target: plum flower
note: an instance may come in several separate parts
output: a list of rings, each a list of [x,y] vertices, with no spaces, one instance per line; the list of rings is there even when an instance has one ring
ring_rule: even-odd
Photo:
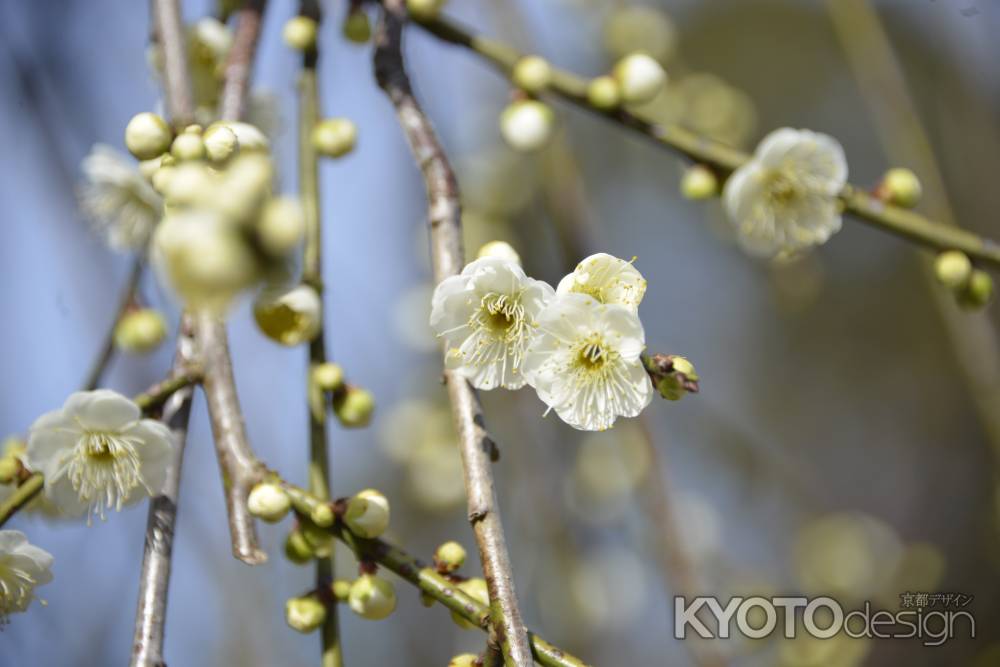
[[[558,285],[556,291],[557,295],[580,293],[589,295],[601,303],[623,305],[635,313],[645,293],[647,284],[639,271],[629,262],[605,253],[598,253],[588,257],[579,263],[574,271],[563,278]]]
[[[605,430],[611,427],[619,416],[635,417],[650,403],[654,390],[639,357],[645,346],[644,330],[637,315],[625,305],[600,303],[587,294],[570,293],[556,297],[541,316],[538,323],[540,333],[531,347],[525,361],[524,372],[541,399],[567,423],[580,430]]]
[[[34,597],[34,588],[48,583],[53,579],[50,569],[54,558],[46,551],[29,543],[22,532],[14,530],[0,530],[0,627],[6,623],[10,614],[26,611]]]
[[[139,250],[145,245],[162,213],[163,208],[162,199],[142,175],[134,161],[107,145],[97,144],[83,161],[81,166],[85,179],[79,190],[79,198],[81,207],[110,246],[117,250]]]
[[[536,332],[537,319],[554,294],[550,285],[526,276],[520,266],[511,261],[493,257],[485,257],[469,263],[460,275],[448,277],[438,285],[432,297],[431,327],[439,337],[444,338],[446,367],[467,378],[478,389],[492,389],[499,386],[509,389],[518,389],[526,383],[522,368],[525,354]]]
[[[145,495],[153,495],[162,488],[170,464],[173,441],[170,430],[160,421],[141,418],[140,408],[126,397],[109,390],[72,393],[62,408],[48,413],[37,419],[30,429],[26,457],[28,468],[44,473],[46,494],[65,514],[77,516],[87,513],[88,519],[95,511],[103,520],[106,509],[120,510],[124,506],[137,502]]]
[[[792,252],[824,243],[841,228],[841,211],[838,195],[846,183],[848,168],[842,147],[834,138],[810,131],[784,128],[773,132],[760,143],[752,159],[735,171],[724,187],[723,198],[725,209],[738,234],[741,245],[751,253],[764,256],[772,256],[782,252]]]

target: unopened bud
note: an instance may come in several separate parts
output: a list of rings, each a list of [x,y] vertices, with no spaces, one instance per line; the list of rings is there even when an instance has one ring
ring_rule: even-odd
[[[894,168],[885,173],[881,186],[885,199],[891,203],[904,208],[911,208],[917,205],[922,195],[922,185],[914,172],[904,168]]]
[[[314,50],[316,46],[318,25],[314,19],[303,16],[295,16],[287,21],[284,26],[282,33],[285,43],[290,47],[299,51],[305,52]]]
[[[164,318],[157,310],[145,308],[126,312],[115,326],[114,335],[114,341],[117,348],[132,353],[147,353],[157,348],[167,336],[167,327]]]
[[[2,450],[2,456],[7,457],[20,459],[24,456],[27,450],[27,445],[24,440],[17,436],[9,436],[3,441]]]
[[[310,514],[311,521],[319,527],[323,528],[333,525],[335,519],[335,515],[330,505],[326,503],[322,503],[313,508]]]
[[[356,145],[357,137],[357,129],[355,124],[347,118],[328,118],[317,123],[312,132],[311,137],[313,145],[319,154],[328,157],[340,157],[352,151]]]
[[[386,497],[380,492],[374,489],[367,489],[360,492],[348,500],[346,510],[343,517],[344,522],[353,533],[364,538],[375,538],[383,534],[389,524],[390,518],[390,506]]]
[[[439,570],[448,573],[456,571],[464,564],[467,554],[465,548],[457,542],[453,541],[449,541],[440,545],[434,553],[434,562]]]
[[[289,626],[299,632],[308,633],[315,631],[324,623],[326,616],[326,609],[322,602],[314,596],[290,598],[286,603],[286,621]]]
[[[282,520],[290,510],[291,502],[286,492],[278,484],[268,483],[262,483],[255,486],[251,491],[247,500],[247,508],[251,514],[265,521],[273,523]]]
[[[331,585],[331,591],[334,597],[340,602],[348,602],[352,583],[351,581],[344,579],[336,579]]]
[[[465,653],[453,657],[448,664],[448,667],[473,667],[477,664],[478,656],[470,653]]]
[[[324,558],[329,556],[333,550],[333,537],[328,528],[319,527],[310,520],[304,520],[300,522],[299,529],[306,541],[314,551],[316,558]]]
[[[622,93],[621,88],[616,79],[610,76],[600,76],[590,81],[587,90],[587,99],[590,105],[599,110],[606,111],[612,110],[616,108],[621,104],[622,98]]]
[[[475,577],[462,582],[457,585],[458,589],[485,606],[489,606],[490,602],[488,588],[486,581],[483,578]],[[453,611],[451,614],[452,620],[460,627],[466,629],[474,629],[478,627]]]
[[[502,259],[521,265],[521,260],[519,255],[508,242],[496,240],[498,241],[491,241],[483,245],[479,250],[477,254],[477,258],[492,257]]]
[[[548,143],[552,135],[555,121],[555,115],[551,108],[545,104],[536,100],[520,100],[512,103],[505,108],[500,117],[500,128],[502,136],[508,145],[516,151],[525,152],[530,152],[538,150]]]
[[[0,459],[0,484],[8,484],[14,481],[17,477],[22,467],[19,460],[10,456],[5,456]]]
[[[956,290],[964,286],[969,280],[972,270],[972,265],[970,259],[964,252],[956,250],[949,250],[939,254],[935,260],[934,268],[936,278],[941,284],[950,289]]]
[[[553,75],[551,66],[544,58],[533,55],[523,57],[517,61],[513,68],[511,76],[513,83],[518,87],[531,94],[537,94],[543,91],[550,85]]]
[[[969,310],[977,310],[986,306],[992,298],[994,286],[992,277],[984,271],[978,269],[974,269],[971,274],[967,283],[958,294],[958,304],[962,307]]]
[[[313,366],[311,372],[312,381],[320,390],[331,392],[337,391],[343,384],[344,373],[342,368],[337,364],[330,362],[324,362]]]
[[[136,115],[130,120],[125,129],[125,144],[130,153],[140,160],[148,160],[156,157],[166,152],[170,147],[173,134],[167,122],[157,114],[149,112],[144,112]]]
[[[315,558],[315,552],[302,533],[298,530],[294,530],[288,534],[284,546],[286,558],[296,564],[304,564],[309,562]]]
[[[419,20],[429,20],[434,18],[438,15],[445,4],[447,0],[407,0],[406,5],[411,16]]]
[[[710,198],[718,194],[718,180],[714,172],[703,165],[696,165],[685,170],[681,183],[681,193],[685,198],[693,200],[701,200]]]
[[[293,346],[308,342],[315,338],[321,328],[321,303],[316,290],[306,285],[300,285],[289,290],[266,290],[259,296],[254,305],[254,314],[256,322],[263,333],[273,340],[287,346]]]
[[[176,137],[171,145],[170,151],[174,158],[180,161],[189,161],[200,160],[204,158],[206,153],[203,139],[200,133],[185,131],[180,134]]]
[[[223,163],[239,150],[239,142],[236,134],[230,127],[220,124],[216,124],[209,127],[203,135],[203,139],[206,156],[211,163],[218,165]]]
[[[620,60],[614,68],[613,75],[620,87],[622,98],[626,104],[640,104],[648,102],[654,99],[666,85],[667,79],[666,73],[660,64],[650,56],[644,53],[638,52],[629,55]]]
[[[209,131],[215,126],[220,125],[228,128],[236,135],[239,148],[241,153],[254,152],[268,152],[270,147],[269,142],[266,136],[260,129],[253,125],[245,122],[233,121],[226,121],[211,125]]]
[[[373,394],[367,390],[355,387],[350,387],[341,395],[336,396],[333,404],[334,412],[343,426],[348,427],[363,427],[369,424],[375,408],[375,402]]]
[[[396,606],[396,595],[393,585],[387,580],[373,574],[363,574],[351,586],[348,598],[351,609],[361,617],[371,620],[380,620],[385,618],[393,612]]]
[[[289,197],[276,197],[269,200],[265,205],[257,225],[257,233],[261,244],[266,251],[273,256],[280,257],[287,256],[302,243],[305,231],[305,222],[301,205],[296,199]]]
[[[342,31],[345,38],[352,42],[360,44],[366,43],[371,37],[371,28],[368,16],[363,10],[358,9],[354,11],[349,11],[342,26]]]

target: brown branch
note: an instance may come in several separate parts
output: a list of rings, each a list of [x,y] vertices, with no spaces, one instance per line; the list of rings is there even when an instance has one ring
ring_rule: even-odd
[[[520,667],[531,664],[531,652],[515,594],[508,553],[498,510],[490,465],[496,449],[485,428],[482,410],[476,393],[466,380],[446,371],[445,376],[459,439],[465,479],[469,517],[476,539],[491,600],[491,620],[506,663]],[[413,94],[404,66],[401,42],[406,13],[402,0],[385,0],[375,40],[375,72],[378,83],[392,102],[417,164],[422,172],[428,197],[428,211],[435,278],[438,282],[461,271],[464,263],[460,209],[457,182],[432,126]]]
[[[84,390],[89,391],[97,388],[114,355],[115,349],[114,335],[118,323],[135,301],[144,266],[144,252],[140,252],[134,259],[132,266],[121,295],[120,300],[112,321],[103,341],[99,352],[83,385]]]
[[[178,0],[153,0],[153,18],[155,22],[154,34],[163,54],[164,68],[165,92],[168,112],[175,127],[181,128],[193,122],[194,114],[194,107],[186,54],[187,41],[181,15],[180,4]]]
[[[236,12],[236,28],[233,42],[225,68],[224,81],[219,112],[222,120],[238,120],[244,116],[255,55],[260,35],[265,1],[261,0],[247,0],[243,8]]]

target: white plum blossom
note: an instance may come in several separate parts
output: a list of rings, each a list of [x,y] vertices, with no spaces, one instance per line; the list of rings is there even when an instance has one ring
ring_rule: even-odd
[[[553,289],[546,283],[527,277],[519,265],[511,261],[493,257],[485,257],[469,263],[460,275],[448,277],[438,285],[432,297],[431,327],[439,337],[445,338],[446,367],[467,378],[477,388],[486,390],[501,387],[515,389],[522,387],[526,382],[522,369],[525,354],[536,332],[537,319],[554,295]]]
[[[26,537],[22,532],[14,530],[0,530],[0,627],[6,623],[10,614],[24,612],[35,598],[34,593],[36,587],[49,583],[53,578],[50,569],[54,558],[46,551],[29,543]]]
[[[605,253],[598,253],[588,257],[579,263],[574,271],[563,278],[558,285],[556,291],[557,295],[580,293],[589,295],[601,303],[623,305],[635,313],[645,293],[647,284],[639,271],[629,262]]]
[[[837,196],[846,183],[848,170],[843,148],[834,138],[807,130],[784,128],[773,132],[760,143],[752,159],[735,171],[724,186],[723,195],[724,206],[744,248],[756,255],[772,256],[782,252],[792,252],[824,243],[841,228],[841,207]]]
[[[133,401],[113,391],[101,390],[71,393],[63,407],[39,417],[30,429],[26,459],[29,469],[44,473],[46,494],[64,514],[78,516],[96,512],[103,520],[106,509],[120,510],[124,506],[137,502],[145,495],[154,495],[161,490],[172,458],[173,438],[167,426],[156,420],[142,419],[140,409]]]
[[[635,417],[651,402],[653,391],[651,382],[640,359],[645,343],[643,327],[636,313],[625,305],[601,303],[587,294],[570,293],[555,297],[538,321],[540,333],[529,350],[524,366],[524,373],[543,401],[571,426],[581,430],[604,430],[611,427],[619,416]]]
[[[111,247],[117,250],[138,250],[144,246],[163,211],[162,199],[142,175],[135,162],[125,155],[107,145],[96,144],[82,163],[82,169],[85,179],[79,190],[79,198],[82,209]]]

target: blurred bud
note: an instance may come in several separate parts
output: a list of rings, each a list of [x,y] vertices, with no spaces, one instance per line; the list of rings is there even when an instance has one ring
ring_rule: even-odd
[[[247,500],[247,506],[250,513],[256,517],[268,522],[275,523],[284,518],[290,510],[291,502],[286,492],[278,484],[268,483],[262,483],[255,486],[251,491]]]
[[[169,188],[169,184],[173,176],[176,171],[176,167],[168,165],[162,165],[152,174],[151,183],[155,191],[161,195],[165,194]]]
[[[217,165],[222,164],[237,152],[239,148],[239,142],[235,132],[230,127],[220,124],[214,124],[205,131],[203,139],[206,156],[210,162]]]
[[[242,224],[249,224],[257,219],[262,208],[270,196],[274,170],[273,162],[266,155],[260,152],[246,153],[243,148],[245,144],[240,140],[241,151],[227,166],[222,173],[222,178],[212,199],[211,206],[231,221]]]
[[[599,110],[606,111],[615,109],[621,104],[622,98],[622,93],[621,88],[616,79],[610,76],[598,76],[590,81],[587,90],[587,98],[590,105]]]
[[[214,194],[214,187],[217,182],[214,174],[202,162],[188,162],[175,167],[160,167],[169,170],[170,177],[160,183],[165,202],[169,206],[192,206],[206,203],[210,201]]]
[[[2,450],[2,456],[21,459],[27,451],[27,444],[24,440],[17,436],[9,436],[4,440]]]
[[[961,307],[970,310],[977,310],[986,306],[992,297],[994,289],[993,280],[991,276],[984,271],[978,269],[974,269],[971,274],[967,284],[962,288],[957,297],[958,303]]]
[[[276,197],[271,199],[265,204],[257,225],[257,233],[260,243],[267,252],[276,257],[285,257],[301,244],[305,233],[305,222],[302,208],[298,200],[290,197]]]
[[[345,38],[352,42],[360,44],[366,43],[371,37],[371,28],[368,15],[362,9],[357,9],[348,13],[343,24],[342,31]]]
[[[500,117],[500,127],[502,136],[508,145],[516,151],[525,152],[531,152],[542,148],[551,138],[555,120],[555,116],[551,108],[544,103],[534,100],[520,100],[512,103],[503,111]]]
[[[458,583],[457,588],[475,600],[486,606],[490,604],[488,589],[485,579],[477,577]],[[460,627],[464,629],[474,629],[478,627],[461,616],[454,612],[451,612],[452,620]]]
[[[688,393],[697,393],[699,389],[699,377],[690,361],[683,357],[675,355],[656,354],[646,360],[646,369],[649,374],[654,385],[663,398],[674,401],[679,400]]]
[[[161,158],[157,157],[152,159],[141,161],[138,168],[140,173],[147,181],[151,183],[154,175],[161,166]]]
[[[628,104],[641,104],[653,100],[665,86],[667,81],[667,76],[661,65],[654,59],[645,53],[637,52],[626,56],[619,61],[614,68],[613,75],[620,87],[622,99]]]
[[[367,489],[360,492],[348,500],[346,510],[343,517],[344,522],[353,533],[364,538],[375,538],[383,534],[389,524],[390,518],[390,507],[387,498],[380,492],[374,489]]]
[[[10,456],[5,456],[0,459],[0,484],[8,484],[12,482],[17,478],[22,466],[19,460]]]
[[[301,521],[299,528],[306,542],[314,551],[315,557],[320,558],[329,557],[333,550],[333,536],[327,528],[320,527],[310,521]]]
[[[456,655],[449,662],[448,667],[473,667],[477,664],[478,656],[470,653],[466,653],[464,654]]]
[[[259,295],[254,305],[254,317],[261,331],[271,339],[285,346],[294,346],[311,341],[319,332],[322,320],[320,299],[315,289],[306,285],[299,285],[289,290],[277,289],[266,290]]]
[[[173,134],[170,127],[162,117],[150,112],[143,112],[134,116],[127,125],[125,131],[125,144],[130,153],[140,160],[148,160],[156,157],[166,152],[170,147]]]
[[[114,335],[114,341],[117,348],[132,353],[147,353],[157,348],[163,341],[167,334],[167,327],[164,318],[157,310],[145,308],[131,311],[124,314],[115,326]]]
[[[342,368],[337,364],[330,362],[323,363],[314,365],[311,371],[311,377],[314,384],[323,391],[333,392],[339,390],[343,384],[344,373]]]
[[[313,508],[313,509],[310,513],[310,520],[319,527],[323,528],[328,527],[333,525],[335,518],[334,512],[330,505],[326,503],[322,503]]]
[[[375,408],[374,396],[367,390],[355,387],[350,387],[341,395],[335,396],[333,407],[335,413],[342,425],[346,427],[363,427],[369,424]]]
[[[406,5],[411,16],[419,20],[429,20],[434,18],[438,15],[445,4],[447,0],[407,0]]]
[[[440,545],[434,553],[434,561],[439,571],[450,573],[459,569],[464,563],[467,555],[466,551],[462,545],[454,541],[449,541]]]
[[[177,136],[171,145],[170,151],[172,156],[179,161],[189,161],[200,160],[205,157],[205,147],[203,139],[200,133],[185,131]]]
[[[314,19],[303,16],[295,16],[287,21],[283,28],[282,35],[285,42],[290,48],[304,52],[314,50],[316,46],[318,25]]]
[[[956,250],[951,250],[940,253],[937,257],[934,265],[935,275],[938,281],[947,288],[955,290],[962,288],[969,280],[972,270],[972,265],[970,259],[964,252]]]
[[[371,620],[380,620],[385,618],[393,612],[396,606],[396,595],[393,585],[387,580],[373,574],[362,574],[351,586],[348,598],[350,608],[361,617]]]
[[[613,58],[619,58],[637,50],[646,52],[658,60],[664,61],[672,55],[676,47],[677,39],[677,30],[670,17],[658,8],[646,6],[618,6],[610,15],[604,27],[604,46]]]
[[[685,170],[681,183],[681,193],[685,198],[693,200],[701,200],[713,197],[718,194],[718,180],[714,172],[703,165],[695,165]]]
[[[331,585],[331,592],[336,600],[340,602],[348,602],[352,583],[351,581],[344,579],[336,579]]]
[[[322,625],[326,617],[326,607],[314,596],[307,596],[303,597],[291,598],[286,602],[286,623],[295,630],[302,633],[309,633],[314,631]]]
[[[479,250],[477,254],[477,258],[492,257],[506,260],[521,265],[521,260],[519,255],[509,243],[497,240],[491,241],[483,245]]]
[[[328,118],[318,122],[312,131],[311,138],[314,147],[320,155],[327,157],[340,157],[352,151],[356,145],[357,135],[357,129],[355,124],[347,118]]]
[[[514,84],[521,89],[531,94],[537,94],[542,92],[550,85],[553,73],[550,64],[543,58],[533,55],[520,58],[515,64],[512,71],[511,78]]]
[[[916,174],[911,170],[903,168],[892,168],[884,176],[879,190],[885,200],[895,205],[906,208],[911,208],[917,205],[922,195],[922,186]]]
[[[287,535],[284,547],[286,557],[292,562],[296,564],[304,564],[309,562],[314,559],[315,555],[312,547],[301,532],[297,530],[294,530]]]
[[[270,150],[269,141],[266,136],[260,129],[253,125],[245,122],[233,121],[225,121],[216,123],[209,127],[206,133],[209,133],[214,127],[223,126],[231,130],[236,136],[239,148],[241,153],[254,152],[265,152]]]

